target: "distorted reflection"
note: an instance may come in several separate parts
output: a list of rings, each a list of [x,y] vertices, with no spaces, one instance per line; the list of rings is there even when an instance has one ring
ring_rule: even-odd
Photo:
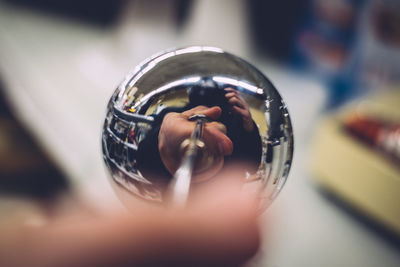
[[[189,47],[158,54],[144,62],[128,75],[114,93],[109,102],[102,134],[103,157],[110,173],[111,183],[124,203],[123,195],[128,198],[132,196],[155,202],[164,202],[173,188],[181,187],[178,191],[186,192],[186,196],[182,197],[184,203],[190,188],[211,180],[220,172],[232,165],[241,166],[238,170],[242,175],[247,188],[251,187],[265,207],[276,197],[285,183],[291,164],[293,152],[293,134],[289,115],[286,107],[277,90],[263,74],[247,62],[233,55],[216,48],[204,47]]]
[[[253,120],[247,103],[237,90],[230,87],[220,87],[210,79],[204,79],[199,83],[187,88],[188,102],[184,107],[165,107],[157,114],[152,114],[154,121],[152,128],[138,147],[138,163],[139,169],[145,177],[156,177],[163,179],[172,177],[180,165],[185,149],[185,142],[193,132],[195,122],[188,119],[192,116],[198,114],[205,115],[207,119],[202,135],[204,146],[196,162],[193,175],[193,181],[202,181],[215,175],[224,165],[234,162],[241,162],[244,167],[243,173],[255,173],[260,163],[262,146],[258,128]]]

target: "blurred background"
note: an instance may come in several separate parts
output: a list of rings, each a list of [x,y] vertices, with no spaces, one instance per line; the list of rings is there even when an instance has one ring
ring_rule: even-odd
[[[284,190],[263,216],[265,220],[263,246],[248,266],[400,266],[400,2],[395,0],[270,0],[115,0],[111,1],[77,0],[0,0],[0,220],[10,220],[15,223],[40,224],[65,211],[80,207],[106,211],[120,205],[110,187],[102,160],[100,136],[107,101],[116,87],[128,72],[150,55],[168,48],[195,45],[216,46],[242,57],[260,69],[275,85],[288,105],[294,128],[295,144],[294,163]]]

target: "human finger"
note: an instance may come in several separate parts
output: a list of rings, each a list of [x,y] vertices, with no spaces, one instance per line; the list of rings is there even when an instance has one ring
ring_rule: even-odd
[[[257,252],[260,242],[260,231],[257,218],[257,206],[254,197],[240,190],[240,178],[237,171],[231,170],[215,178],[211,183],[203,184],[200,190],[195,191],[186,208],[181,210],[173,210],[151,205],[138,205],[133,216],[129,214],[112,214],[88,218],[72,217],[68,220],[58,220],[39,227],[15,226],[6,229],[2,229],[1,233],[4,238],[0,239],[0,262],[5,266],[146,266],[164,265],[181,266],[236,266],[243,263],[249,259]],[[21,257],[21,248],[25,256]]]
[[[246,105],[244,101],[239,98],[235,96],[233,97],[232,97],[228,99],[228,103],[232,105],[233,107],[234,105],[242,108],[246,108]]]
[[[224,96],[228,99],[234,97],[238,96],[237,95],[237,94],[233,92],[231,93],[224,94],[226,95]]]
[[[205,115],[207,118],[215,120],[219,118],[221,114],[222,110],[220,107],[215,106],[213,107],[198,106],[194,108],[193,108],[182,113],[182,115],[186,117],[187,119],[194,115],[199,114]]]
[[[224,91],[228,92],[232,92],[236,93],[238,91],[232,88],[228,87],[229,88],[225,88]]]
[[[206,123],[206,126],[203,131],[203,141],[205,142],[207,149],[209,149],[212,153],[216,155],[220,154],[221,156],[230,155],[233,151],[233,144],[229,137],[218,129],[218,128],[212,125],[207,125]]]
[[[227,133],[227,129],[225,125],[221,123],[216,121],[212,121],[207,123],[207,127],[212,128],[210,127],[218,129],[221,132],[225,134]]]
[[[248,115],[247,110],[244,109],[237,106],[233,106],[232,108],[243,117],[246,117]]]

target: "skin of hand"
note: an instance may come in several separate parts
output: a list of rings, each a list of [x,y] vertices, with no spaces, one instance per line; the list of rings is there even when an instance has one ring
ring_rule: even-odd
[[[220,107],[212,107],[198,106],[181,113],[176,113],[172,112],[167,114],[164,118],[160,129],[158,138],[160,155],[163,163],[170,173],[174,174],[179,167],[183,156],[181,145],[184,140],[190,137],[195,127],[196,122],[189,121],[189,117],[196,114],[203,114],[213,121],[220,117],[222,111]],[[215,175],[222,167],[224,163],[224,156],[232,154],[233,148],[233,143],[226,135],[226,128],[223,124],[214,121],[204,123],[202,140],[205,144],[208,156],[212,158],[212,165],[200,166],[194,170],[194,176],[196,176],[197,181]]]
[[[224,89],[227,93],[226,92],[225,96],[228,100],[228,101],[232,106],[233,110],[242,117],[243,125],[244,129],[249,132],[253,131],[254,126],[249,107],[247,103],[239,93],[235,90],[231,88],[226,88]]]
[[[232,169],[230,173],[226,173],[217,179],[194,192],[185,209],[170,209],[138,201],[134,214],[112,214],[80,217],[65,216],[61,219],[54,219],[41,226],[31,226],[10,224],[0,228],[0,266],[61,266],[170,266],[237,266],[244,263],[257,252],[260,240],[255,197],[243,192],[236,172]]]

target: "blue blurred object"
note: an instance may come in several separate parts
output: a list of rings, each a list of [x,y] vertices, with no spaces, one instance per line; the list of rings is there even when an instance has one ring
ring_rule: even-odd
[[[309,72],[325,82],[330,90],[328,100],[328,107],[334,107],[342,103],[347,99],[355,94],[355,90],[356,80],[354,79],[357,67],[356,58],[356,49],[358,33],[358,24],[361,13],[366,1],[362,0],[335,0],[329,1],[315,0],[310,3],[303,21],[296,36],[290,62],[296,68]]]

